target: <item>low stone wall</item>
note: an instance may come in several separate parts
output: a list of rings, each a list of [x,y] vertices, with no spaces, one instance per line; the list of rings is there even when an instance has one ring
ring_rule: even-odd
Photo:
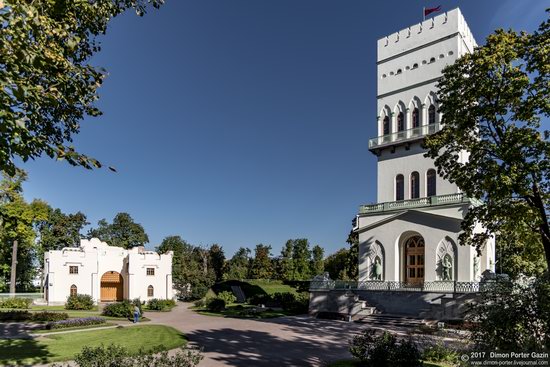
[[[310,315],[316,315],[320,312],[334,312],[354,316],[358,315],[362,309],[363,304],[376,307],[377,311],[383,313],[419,317],[436,320],[445,319],[456,319],[463,318],[468,305],[479,296],[474,293],[449,293],[451,294],[413,291],[384,291],[362,290],[310,290],[310,296],[309,311]]]

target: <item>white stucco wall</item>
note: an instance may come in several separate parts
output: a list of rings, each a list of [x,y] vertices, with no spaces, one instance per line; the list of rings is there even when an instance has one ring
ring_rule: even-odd
[[[75,285],[79,294],[90,294],[96,302],[100,301],[101,278],[106,272],[114,271],[122,275],[123,281],[123,299],[139,298],[144,301],[153,298],[169,299],[173,297],[173,292],[171,272],[172,266],[172,252],[160,255],[154,252],[135,248],[128,250],[118,247],[109,246],[95,238],[89,240],[82,239],[80,248],[66,248],[45,253],[45,296],[49,304],[63,304],[70,294],[71,285]],[[147,297],[147,288],[150,284],[155,288],[153,297]],[[146,273],[146,267],[155,268],[155,275],[149,277]],[[78,274],[70,274],[69,266],[78,266]]]

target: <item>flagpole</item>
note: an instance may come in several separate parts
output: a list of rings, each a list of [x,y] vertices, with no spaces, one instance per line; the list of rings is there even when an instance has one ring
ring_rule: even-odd
[[[423,7],[423,21],[425,21],[425,7]]]

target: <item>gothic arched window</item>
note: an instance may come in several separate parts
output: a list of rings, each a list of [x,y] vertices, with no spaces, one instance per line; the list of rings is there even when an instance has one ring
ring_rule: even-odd
[[[404,200],[404,177],[401,173],[396,176],[395,183],[395,201]]]
[[[419,173],[415,171],[411,174],[410,181],[410,195],[411,199],[415,199],[420,197],[419,189]]]
[[[436,171],[433,169],[429,169],[426,176],[427,188],[427,196],[435,196],[436,194]]]
[[[435,124],[436,122],[436,112],[435,105],[431,104],[428,110],[428,123],[431,124]]]
[[[404,130],[405,129],[404,122],[404,116],[403,112],[400,112],[397,117],[397,131],[399,132]]]
[[[412,113],[412,128],[416,128],[420,126],[419,111],[419,109],[415,107]]]
[[[383,120],[383,135],[387,135],[390,134],[390,121],[389,116],[385,116]]]
[[[71,284],[70,291],[70,296],[76,296],[77,294],[77,286],[73,284],[72,286]]]
[[[147,289],[147,296],[149,297],[153,297],[154,295],[154,287],[151,285],[149,285]]]

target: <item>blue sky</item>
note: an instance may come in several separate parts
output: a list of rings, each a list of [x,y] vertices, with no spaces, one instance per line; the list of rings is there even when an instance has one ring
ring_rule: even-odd
[[[24,187],[26,199],[41,198],[66,212],[82,211],[94,225],[101,217],[111,220],[117,212],[128,212],[146,228],[152,248],[169,235],[180,235],[192,244],[221,244],[229,258],[240,245],[252,248],[258,243],[271,244],[275,255],[287,239],[304,237],[326,249],[326,255],[343,247],[358,205],[376,200],[376,159],[367,149],[367,139],[375,135],[376,40],[422,20],[422,7],[442,5],[444,11],[460,6],[479,44],[495,27],[534,30],[545,17],[544,9],[550,6],[550,1],[427,1],[221,0],[167,0],[165,5],[141,18],[129,13],[114,19],[102,41],[103,49],[92,62],[107,69],[110,75],[100,90],[103,117],[86,119],[74,143],[79,150],[119,169],[117,174],[106,170],[88,171],[44,158],[23,165],[30,177]]]

